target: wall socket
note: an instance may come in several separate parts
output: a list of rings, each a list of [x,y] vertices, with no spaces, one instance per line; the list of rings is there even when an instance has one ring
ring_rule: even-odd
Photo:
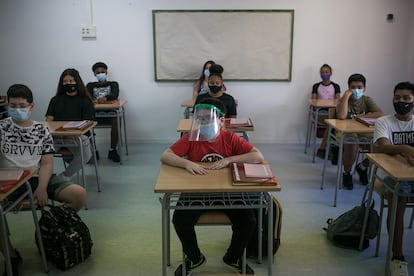
[[[81,28],[81,37],[84,38],[96,38],[97,34],[96,33],[96,26],[85,26]]]

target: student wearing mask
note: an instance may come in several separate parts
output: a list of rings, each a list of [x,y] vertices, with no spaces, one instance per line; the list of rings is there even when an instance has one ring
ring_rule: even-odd
[[[38,206],[43,206],[47,204],[49,199],[51,199],[63,202],[69,207],[79,211],[85,203],[87,194],[85,189],[81,186],[56,175],[52,175],[53,171],[53,154],[55,151],[52,137],[47,127],[41,123],[31,119],[31,113],[35,106],[31,90],[26,86],[22,84],[15,84],[10,86],[7,92],[8,102],[8,112],[10,117],[0,121],[0,168],[38,168],[37,176],[30,179],[29,181],[32,187],[34,197]],[[18,266],[22,262],[22,258],[18,251],[12,246],[10,239],[7,239],[7,245],[10,251],[12,271],[13,275],[18,275]],[[8,198],[15,201],[26,189],[16,189]],[[7,149],[14,148],[26,149],[11,151]],[[6,270],[2,275],[7,275]],[[3,246],[0,246],[2,251]]]
[[[208,79],[210,75],[210,67],[215,64],[215,62],[211,60],[207,60],[204,64],[200,75],[198,79],[194,82],[193,87],[193,92],[192,97],[195,101],[198,96],[199,95],[204,94],[209,92],[208,83]]]
[[[337,105],[337,118],[342,120],[356,118],[354,117],[369,118],[377,118],[383,115],[382,110],[377,105],[371,97],[365,95],[366,87],[366,78],[361,74],[352,74],[348,80],[348,88],[340,99]],[[347,189],[353,189],[353,181],[351,171],[353,165],[356,159],[360,146],[357,144],[344,144],[343,151],[343,165],[344,169],[343,178],[343,186]],[[367,184],[368,182],[367,169],[370,162],[366,159],[355,166],[355,168],[359,175],[361,184]]]
[[[200,103],[203,99],[210,98],[214,98],[220,100],[224,105],[227,111],[226,116],[228,118],[233,117],[237,117],[237,104],[234,98],[230,95],[224,92],[224,87],[222,77],[222,75],[216,72],[210,74],[208,81],[209,88],[209,92],[206,94],[199,95],[194,103],[196,104]]]
[[[98,81],[96,82],[90,82],[87,84],[87,88],[94,101],[98,103],[107,103],[105,102],[118,99],[119,93],[119,87],[118,82],[114,81],[108,81],[107,78],[108,68],[106,64],[102,62],[97,62],[92,66],[92,70],[94,74]],[[114,162],[120,162],[120,158],[117,151],[118,139],[118,122],[116,117],[110,118],[106,117],[97,117],[98,124],[111,125],[111,131],[110,148],[108,154],[108,158]],[[98,114],[101,113],[115,112],[112,110],[101,110],[96,113]]]
[[[320,76],[322,81],[315,83],[312,87],[311,99],[339,99],[340,95],[340,87],[336,82],[331,81],[332,71],[331,66],[327,64],[323,64],[320,69]],[[323,137],[321,144],[317,152],[317,156],[322,159],[326,158],[325,157],[325,153],[327,138],[328,131],[326,126],[318,129],[318,135],[321,129],[323,134],[317,136],[319,137]],[[318,125],[325,125],[324,120],[329,117],[325,116],[319,116]],[[329,109],[324,109],[327,111]]]
[[[95,111],[93,102],[77,70],[72,68],[63,71],[59,79],[56,95],[51,99],[46,114],[46,121],[71,121],[94,120],[95,116]],[[81,157],[79,147],[67,147],[73,153],[73,158],[69,165],[61,175],[63,177],[69,180],[81,167]],[[84,162],[88,162],[92,155],[89,139],[85,134],[81,136],[83,146]],[[78,143],[78,139],[74,137],[69,137],[65,136],[64,139],[68,139],[68,143]]]
[[[394,87],[393,103],[396,114],[383,116],[376,121],[374,136],[374,148],[376,152],[380,152],[392,155],[402,159],[410,165],[414,167],[414,111],[413,107],[414,101],[414,84],[409,82],[401,82]],[[414,182],[404,182],[400,184],[400,194],[398,198],[396,215],[395,230],[392,251],[393,253],[391,267],[391,276],[409,276],[408,272],[407,263],[404,257],[403,250],[404,214],[408,197],[414,193]],[[386,191],[386,197],[388,201],[388,213],[387,222],[389,227],[392,205],[392,200],[393,194]],[[389,177],[383,172],[377,172],[384,177],[388,185],[394,186],[396,181]]]
[[[162,162],[169,165],[182,168],[195,175],[206,175],[209,171],[223,168],[234,162],[262,163],[264,159],[261,152],[255,147],[235,133],[221,128],[224,123],[225,107],[221,101],[212,97],[208,97],[195,107],[191,133],[186,134],[162,153],[161,158]],[[253,232],[255,225],[255,215],[252,209],[224,209],[232,223],[233,235],[228,249],[223,258],[223,262],[238,273],[242,273],[242,263],[241,258],[244,250]],[[199,217],[205,210],[178,210],[174,210],[173,221],[176,232],[183,246],[183,250],[187,257],[185,263],[187,275],[191,274],[194,270],[206,262],[206,257],[200,252],[194,227]],[[246,275],[254,275],[254,270],[246,264]],[[181,264],[175,272],[175,276],[181,276],[183,268]]]

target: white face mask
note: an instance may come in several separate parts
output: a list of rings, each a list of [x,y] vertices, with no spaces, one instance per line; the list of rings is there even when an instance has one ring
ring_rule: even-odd
[[[8,113],[10,117],[14,120],[18,122],[23,122],[29,119],[31,115],[30,107],[26,107],[28,108],[8,108]]]
[[[97,76],[96,77],[99,82],[103,82],[106,81],[106,73],[99,73],[95,75]]]

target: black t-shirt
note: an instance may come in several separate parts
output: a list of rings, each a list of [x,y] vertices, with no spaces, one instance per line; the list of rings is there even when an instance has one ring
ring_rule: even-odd
[[[220,100],[225,106],[226,110],[226,112],[225,117],[228,118],[232,117],[237,116],[237,107],[234,99],[231,95],[224,93],[220,97],[216,98],[211,96],[209,93],[204,94],[198,95],[197,100],[196,98],[195,104],[196,104],[200,103],[203,99],[208,98],[212,98]]]

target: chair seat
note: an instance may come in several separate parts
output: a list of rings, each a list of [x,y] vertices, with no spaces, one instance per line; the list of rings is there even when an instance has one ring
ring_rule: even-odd
[[[198,220],[197,225],[231,225],[231,221],[225,213],[218,211],[208,211],[206,212],[205,212],[200,216]]]

